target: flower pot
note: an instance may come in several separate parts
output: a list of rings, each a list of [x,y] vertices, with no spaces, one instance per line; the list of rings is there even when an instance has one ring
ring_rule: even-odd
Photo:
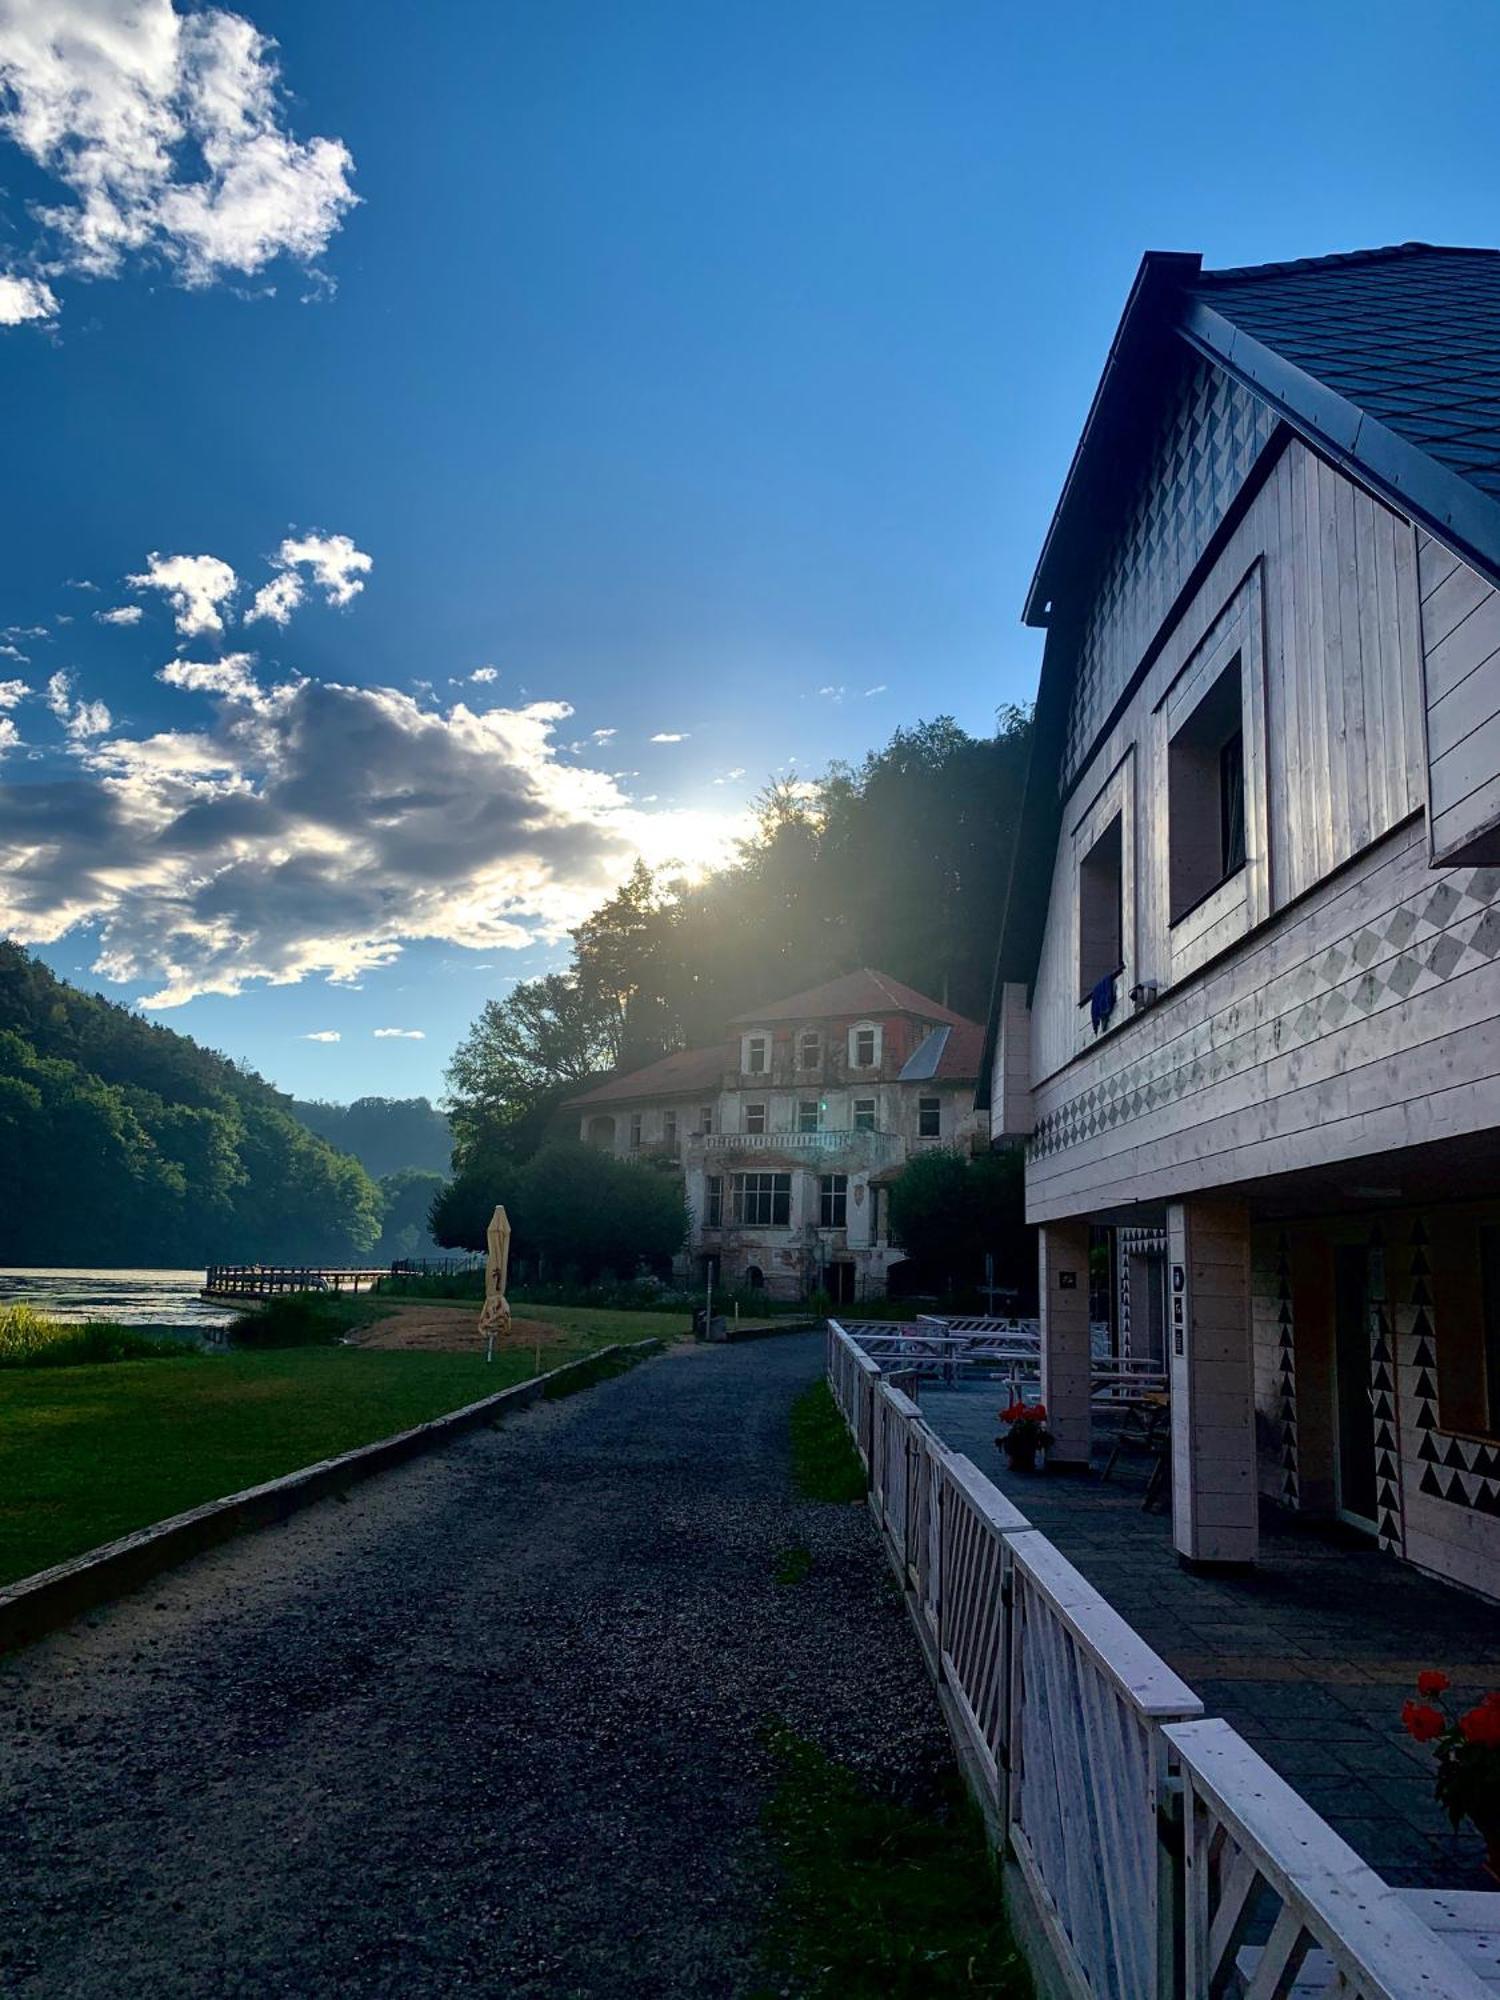
[[[1030,1472],[1036,1470],[1039,1449],[1035,1439],[1022,1438],[1004,1440],[1003,1449],[1013,1471]]]

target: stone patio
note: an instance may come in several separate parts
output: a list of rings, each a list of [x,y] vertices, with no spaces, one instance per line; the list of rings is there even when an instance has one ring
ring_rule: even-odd
[[[994,1443],[1003,1385],[981,1381],[956,1389],[922,1386],[920,1405],[936,1433],[978,1465],[1204,1700],[1206,1714],[1221,1716],[1240,1732],[1385,1879],[1394,1885],[1493,1890],[1476,1837],[1453,1834],[1432,1797],[1433,1757],[1402,1730],[1399,1710],[1421,1667],[1441,1666],[1455,1681],[1449,1699],[1465,1707],[1500,1682],[1500,1609],[1422,1576],[1350,1531],[1303,1523],[1281,1510],[1263,1509],[1261,1562],[1253,1572],[1227,1576],[1190,1574],[1176,1561],[1168,1514],[1142,1511],[1147,1462],[1122,1456],[1109,1483],[1101,1483],[1102,1446],[1090,1475],[1012,1474]]]

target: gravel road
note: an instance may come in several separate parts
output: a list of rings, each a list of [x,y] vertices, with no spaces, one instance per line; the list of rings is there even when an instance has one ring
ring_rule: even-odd
[[[935,1703],[864,1509],[796,1501],[788,1484],[787,1409],[822,1361],[819,1338],[673,1351],[608,1384],[517,1417],[179,1570],[0,1666],[0,1993],[25,1996],[204,1995],[738,1995],[757,1989],[756,1938],[771,1868],[757,1820],[768,1777],[762,1731],[780,1717],[885,1787],[920,1787],[948,1758]],[[814,1555],[806,1582],[777,1584],[776,1556],[798,1542]]]

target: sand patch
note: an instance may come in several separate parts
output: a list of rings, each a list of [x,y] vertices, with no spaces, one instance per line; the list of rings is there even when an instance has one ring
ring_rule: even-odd
[[[456,1353],[479,1353],[483,1347],[477,1328],[479,1309],[476,1303],[409,1303],[348,1336],[349,1344],[367,1349]],[[569,1334],[548,1322],[516,1317],[509,1334],[496,1343],[497,1350],[541,1348],[544,1353],[570,1342]]]

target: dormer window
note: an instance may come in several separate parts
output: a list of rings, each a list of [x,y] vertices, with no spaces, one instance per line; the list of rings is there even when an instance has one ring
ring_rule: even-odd
[[[814,1069],[820,1064],[822,1055],[822,1037],[819,1031],[812,1029],[801,1032],[798,1042],[798,1066],[803,1069]]]
[[[754,1034],[744,1037],[742,1064],[743,1072],[750,1075],[763,1075],[768,1073],[770,1064],[770,1036],[762,1034]]]
[[[876,1067],[880,1061],[881,1039],[881,1030],[876,1026],[869,1024],[858,1024],[849,1030],[849,1060],[851,1068],[864,1069]]]

